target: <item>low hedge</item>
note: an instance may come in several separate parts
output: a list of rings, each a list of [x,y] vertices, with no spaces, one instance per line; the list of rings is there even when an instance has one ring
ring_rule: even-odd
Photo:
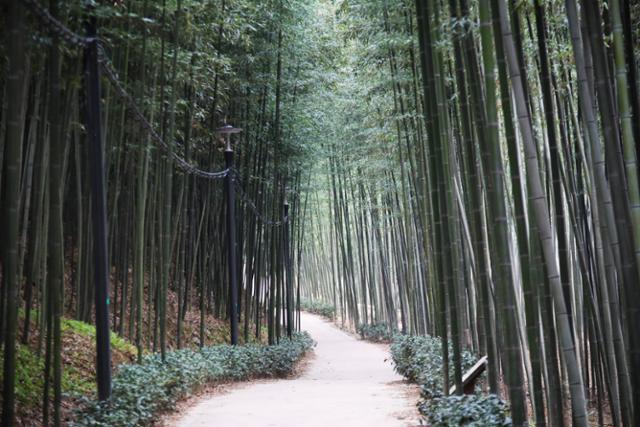
[[[363,339],[371,341],[380,342],[390,342],[393,338],[394,335],[398,333],[397,328],[392,328],[388,323],[384,322],[375,322],[377,323],[368,324],[364,323],[358,325],[357,330],[358,333]]]
[[[421,385],[423,395],[429,398],[442,395],[444,377],[442,371],[443,362],[442,351],[442,343],[440,338],[429,336],[396,335],[391,346],[391,352],[396,371],[411,381]],[[462,367],[463,371],[468,369],[476,363],[477,359],[473,354],[467,351],[462,351]],[[449,377],[453,379],[454,367],[451,362]],[[448,353],[453,354],[451,345]]]
[[[241,346],[220,345],[205,348],[200,351],[184,349],[167,353],[165,363],[157,354],[146,356],[142,364],[134,364],[121,367],[114,379],[111,398],[107,402],[89,401],[76,412],[75,420],[70,426],[135,426],[148,425],[158,412],[171,408],[178,401],[207,383],[225,380],[244,380],[254,377],[281,377],[291,373],[296,363],[314,344],[310,336],[306,333],[296,333],[291,339],[283,338],[278,345],[264,346],[252,344]]]
[[[314,301],[305,299],[301,299],[300,304],[301,310],[311,313],[320,315],[321,316],[333,320],[335,316],[335,307],[331,304],[326,303],[318,301]]]
[[[391,354],[395,366],[395,370],[409,380],[420,385],[422,399],[418,405],[419,410],[426,420],[428,425],[435,427],[474,426],[511,426],[511,420],[508,415],[507,405],[495,395],[481,393],[461,396],[456,395],[444,396],[443,392],[444,384],[442,346],[442,342],[440,338],[429,336],[419,336],[395,335],[391,347]],[[464,372],[469,369],[477,362],[477,357],[469,351],[462,351],[462,368]],[[454,372],[454,365],[450,364],[449,378],[453,378]],[[448,353],[453,354],[451,346]]]
[[[499,426],[510,426],[513,424],[507,414],[507,404],[494,394],[477,394],[470,395],[457,395],[436,397],[432,399],[427,399],[420,402],[418,406],[421,413],[426,419],[429,426],[435,427],[473,426],[476,427]]]

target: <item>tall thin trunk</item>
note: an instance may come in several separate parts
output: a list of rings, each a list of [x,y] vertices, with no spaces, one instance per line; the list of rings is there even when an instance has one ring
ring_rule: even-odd
[[[11,1],[6,4],[7,53],[9,64],[7,76],[8,94],[6,141],[4,149],[2,217],[0,224],[2,239],[3,288],[5,298],[4,349],[2,422],[3,426],[13,426],[15,406],[16,337],[18,308],[13,302],[18,300],[18,291],[22,281],[18,274],[20,182],[22,157],[23,119],[26,98],[24,92],[27,78],[26,74],[24,16],[24,7],[17,1]]]
[[[577,358],[577,354],[563,292],[559,269],[554,246],[547,199],[542,186],[538,161],[536,144],[524,93],[515,46],[512,36],[505,0],[499,0],[499,12],[501,28],[513,91],[513,95],[521,134],[525,149],[525,156],[527,167],[527,179],[530,190],[530,200],[533,206],[534,219],[539,230],[541,243],[546,267],[547,276],[550,283],[554,299],[554,305],[559,331],[559,339],[569,380],[572,403],[573,422],[577,426],[584,426],[588,424],[583,380]]]

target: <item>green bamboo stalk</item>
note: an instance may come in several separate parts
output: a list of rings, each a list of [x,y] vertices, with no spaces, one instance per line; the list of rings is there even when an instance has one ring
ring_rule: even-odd
[[[509,69],[520,130],[525,149],[525,156],[527,167],[527,180],[530,192],[530,199],[533,206],[534,218],[540,234],[540,240],[546,265],[547,276],[551,286],[557,323],[559,328],[559,339],[569,380],[572,403],[573,422],[577,426],[587,426],[587,415],[583,381],[578,361],[563,293],[558,264],[553,243],[552,232],[547,199],[542,186],[538,161],[536,144],[524,94],[515,47],[511,32],[505,0],[500,0],[498,4],[501,28],[507,61]]]
[[[4,147],[4,184],[1,228],[2,240],[3,288],[5,292],[5,299],[4,348],[2,425],[13,426],[15,409],[16,336],[18,311],[17,304],[12,303],[18,299],[18,291],[22,280],[18,275],[20,181],[22,159],[23,117],[26,97],[24,93],[27,76],[26,71],[25,50],[24,13],[23,6],[17,1],[7,2],[6,20],[7,38],[7,53],[9,64],[7,76],[8,95],[6,139]]]

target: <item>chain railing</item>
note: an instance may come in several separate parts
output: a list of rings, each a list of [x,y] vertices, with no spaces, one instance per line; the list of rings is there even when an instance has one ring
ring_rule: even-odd
[[[79,48],[83,48],[87,46],[96,39],[92,38],[86,37],[77,34],[57,19],[45,8],[36,0],[21,0],[24,5],[46,26],[47,30],[55,34],[62,40],[69,44]]]
[[[88,20],[87,31],[88,37],[80,36],[62,23],[36,0],[15,0],[21,2],[40,22],[45,30],[66,45],[83,50],[86,57],[84,75],[87,98],[86,102],[87,110],[88,162],[91,190],[93,250],[96,338],[96,366],[99,400],[107,400],[111,393],[111,368],[109,362],[110,347],[109,334],[109,276],[107,212],[104,152],[101,148],[102,130],[101,118],[100,69],[119,99],[149,136],[178,167],[187,174],[206,179],[225,179],[227,235],[228,265],[230,293],[229,309],[231,325],[231,343],[237,345],[238,319],[238,263],[236,257],[235,193],[239,195],[240,200],[264,226],[281,226],[288,223],[288,216],[275,221],[265,217],[241,187],[238,178],[239,174],[229,168],[221,171],[208,171],[200,169],[183,158],[174,150],[178,144],[166,142],[139,107],[132,95],[128,93],[105,49],[104,44],[97,36],[96,18]],[[288,231],[285,227],[284,237],[285,245],[288,245]],[[233,156],[226,158],[227,165],[232,165]],[[288,256],[289,251],[287,246],[284,252]]]
[[[284,225],[288,223],[288,217],[283,217],[277,220],[275,220],[268,218],[263,214],[260,211],[256,205],[248,196],[240,184],[239,180],[237,178],[238,173],[236,171],[232,170],[230,175],[232,179],[238,196],[243,205],[249,209],[259,222],[266,226],[273,227],[279,227]]]
[[[228,169],[213,172],[200,169],[180,156],[173,150],[171,145],[163,139],[139,108],[132,96],[127,92],[120,80],[102,44],[99,39],[80,36],[74,32],[54,17],[37,0],[21,0],[24,5],[38,18],[48,31],[52,32],[61,40],[73,46],[84,49],[92,43],[98,43],[99,61],[104,74],[114,88],[116,93],[120,99],[130,110],[139,124],[148,132],[151,137],[174,162],[182,170],[186,173],[207,179],[217,179],[224,178],[228,173]]]
[[[104,74],[111,84],[120,99],[129,109],[133,114],[138,123],[146,130],[154,141],[158,144],[180,169],[182,169],[185,173],[207,179],[218,179],[226,177],[229,172],[228,168],[222,171],[211,172],[200,169],[183,158],[178,155],[172,148],[158,133],[139,108],[132,96],[128,93],[119,79],[117,73],[103,48],[99,48],[99,60]]]
[[[129,94],[120,80],[118,74],[101,42],[98,38],[80,36],[58,20],[36,0],[21,0],[24,5],[32,12],[48,31],[54,34],[61,40],[72,46],[84,49],[92,43],[98,43],[98,59],[104,75],[111,84],[117,96],[133,114],[135,119],[149,134],[152,139],[172,160],[182,172],[206,179],[220,179],[229,176],[242,204],[265,226],[276,227],[282,226],[288,223],[287,216],[277,220],[271,219],[262,214],[254,202],[246,193],[240,184],[238,172],[227,169],[220,171],[207,171],[199,168],[177,154],[169,143],[167,143],[155,129],[138,106],[131,94]],[[250,177],[254,179],[265,180],[258,177]]]

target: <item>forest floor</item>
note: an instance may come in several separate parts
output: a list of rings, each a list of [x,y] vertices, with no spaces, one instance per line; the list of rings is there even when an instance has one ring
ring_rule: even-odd
[[[419,416],[415,406],[419,393],[418,387],[404,381],[402,377],[394,372],[388,357],[388,346],[361,341],[339,329],[329,321],[314,315],[302,313],[302,329],[309,332],[317,344],[299,375],[284,380],[260,380],[213,390],[211,394],[202,395],[181,413],[166,420],[165,425],[173,427],[189,427],[215,425],[223,427],[276,426],[280,427],[347,426],[353,427],[379,425],[394,427],[419,426]]]
[[[62,416],[63,424],[67,424],[72,418],[73,412],[85,398],[95,398],[95,327],[89,323],[73,320],[75,314],[72,306],[65,306],[65,317],[61,319],[62,345]],[[36,307],[31,312],[27,342],[18,344],[16,360],[16,426],[43,426],[42,399],[44,387],[45,341],[39,326],[40,311]],[[120,365],[136,362],[137,350],[133,343],[134,335],[130,326],[131,317],[128,310],[124,319],[123,336],[111,332],[112,371],[117,372]],[[229,339],[229,326],[227,322],[215,318],[210,312],[205,315],[206,346],[226,343]],[[200,312],[193,310],[186,313],[182,332],[183,340],[182,347],[198,348]],[[167,297],[168,308],[167,327],[168,333],[167,346],[169,350],[177,348],[176,338],[177,320],[177,296],[173,291],[169,291]],[[153,335],[150,325],[145,322],[143,330],[143,339],[146,354],[150,353],[153,346]],[[20,338],[24,332],[24,309],[20,307],[18,321]],[[70,296],[73,291],[67,280],[65,294]],[[148,304],[144,308],[143,319],[149,319]],[[0,397],[2,394],[2,370],[0,370]],[[114,322],[119,325],[121,320],[118,315]],[[3,354],[0,348],[0,364],[3,360]],[[19,306],[24,307],[24,301],[20,300]]]

